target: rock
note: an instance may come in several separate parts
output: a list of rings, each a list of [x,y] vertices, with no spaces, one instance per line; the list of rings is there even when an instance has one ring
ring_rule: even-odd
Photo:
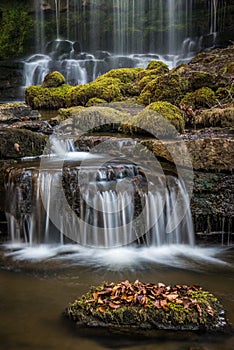
[[[5,104],[1,104],[0,107],[0,123],[2,122],[7,123],[5,122],[10,122],[22,120],[25,118],[32,119],[36,119],[40,118],[40,115],[38,111],[33,111],[31,107],[25,104],[21,103],[7,103]]]
[[[28,130],[17,129],[9,128],[0,129],[0,159],[17,159],[28,156],[37,156],[42,155],[45,146],[47,142],[47,137],[43,135],[32,132]]]
[[[163,143],[158,140],[143,140],[141,143],[147,147],[156,157],[160,157],[179,166],[184,166],[189,163],[187,162],[189,157],[190,158],[194,170],[210,171],[217,172],[225,171],[230,172],[234,170],[234,140],[229,138],[208,137],[203,139],[185,140],[182,142],[179,140],[174,140],[170,141],[164,140]]]
[[[42,86],[47,88],[51,88],[51,87],[55,88],[60,86],[66,83],[65,78],[60,72],[54,71],[47,74],[46,75],[43,81]]]
[[[155,284],[147,283],[143,283],[137,280],[133,284],[127,280],[117,283],[111,282],[107,282],[100,286],[91,288],[91,290],[80,298],[69,304],[65,312],[66,316],[76,323],[78,327],[89,328],[96,328],[123,329],[130,334],[133,330],[146,331],[151,330],[157,332],[159,330],[188,331],[231,332],[231,327],[228,322],[222,306],[218,300],[214,295],[198,286],[177,285],[173,287],[160,283]]]
[[[232,128],[234,125],[234,105],[229,105],[231,106],[224,106],[222,109],[221,107],[208,109],[202,111],[198,114],[194,116],[194,125],[196,125],[196,127],[216,127],[227,128],[225,127]]]

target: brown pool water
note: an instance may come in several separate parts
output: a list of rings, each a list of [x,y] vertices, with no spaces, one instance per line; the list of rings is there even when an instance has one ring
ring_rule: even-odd
[[[99,284],[103,281],[118,281],[123,279],[148,281],[155,283],[159,281],[169,284],[199,284],[205,289],[210,291],[220,299],[228,315],[230,322],[234,323],[234,300],[233,249],[208,248],[172,247],[149,249],[142,250],[138,248],[94,251],[69,247],[61,249],[60,247],[41,247],[29,248],[8,246],[1,249],[0,262],[0,348],[6,350],[51,350],[80,349],[84,350],[115,349],[149,350],[153,349],[164,350],[189,350],[193,349],[218,350],[230,350],[234,348],[234,337],[230,335],[185,334],[181,337],[178,332],[148,339],[138,336],[129,337],[122,335],[113,335],[107,331],[103,333],[99,332],[85,334],[72,323],[62,317],[62,313],[69,302],[85,293],[91,285]]]

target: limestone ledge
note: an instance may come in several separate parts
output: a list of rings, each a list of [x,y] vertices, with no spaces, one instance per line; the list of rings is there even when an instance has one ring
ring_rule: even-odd
[[[145,146],[157,157],[162,158],[179,166],[186,166],[190,163],[194,170],[221,172],[221,171],[228,172],[232,172],[234,168],[234,142],[233,138],[228,138],[210,137],[210,138],[187,140],[163,140],[163,141],[151,139],[140,141]]]

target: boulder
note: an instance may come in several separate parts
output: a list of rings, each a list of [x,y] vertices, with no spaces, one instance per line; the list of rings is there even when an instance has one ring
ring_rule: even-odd
[[[156,332],[160,330],[171,331],[188,331],[231,332],[231,327],[228,322],[222,306],[217,298],[209,292],[204,290],[199,286],[189,286],[183,285],[167,286],[163,283],[151,284],[153,283],[144,283],[137,280],[131,283],[127,280],[118,283],[108,282],[96,287],[92,287],[89,292],[73,302],[66,308],[65,315],[77,324],[78,327],[85,328],[105,328],[117,330],[124,330],[130,334],[133,330],[146,331],[150,330]]]
[[[0,104],[0,122],[6,123],[16,121],[27,119],[36,119],[40,118],[40,113],[39,115],[38,111],[33,111],[31,107],[25,104],[21,103],[8,103],[4,104]]]
[[[38,134],[28,130],[17,129],[11,128],[2,128],[0,131],[0,159],[17,159],[28,156],[38,156],[42,155],[45,146],[47,142],[47,137],[44,135]]]
[[[143,140],[141,143],[147,147],[156,157],[162,158],[179,166],[185,166],[189,158],[190,158],[194,171],[195,170],[218,172],[224,171],[228,172],[232,172],[234,168],[234,140],[230,138],[206,137],[208,138],[196,139],[190,139],[182,141],[180,140],[165,140],[162,142],[159,140]]]

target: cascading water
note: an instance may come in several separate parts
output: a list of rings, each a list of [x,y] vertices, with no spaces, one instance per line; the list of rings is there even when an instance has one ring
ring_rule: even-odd
[[[111,248],[127,245],[136,242],[150,246],[159,246],[173,244],[194,244],[194,237],[188,195],[181,179],[171,176],[157,176],[157,185],[153,190],[147,189],[147,182],[142,167],[127,163],[123,159],[118,162],[105,162],[106,155],[98,156],[99,162],[101,156],[101,166],[95,164],[97,155],[84,152],[77,152],[73,146],[73,152],[68,152],[64,166],[61,170],[56,156],[48,159],[47,168],[30,165],[25,166],[24,161],[19,168],[14,168],[9,172],[6,187],[7,198],[6,214],[12,242],[24,242],[29,244],[44,243],[62,243],[66,240],[74,241],[83,246]],[[71,139],[53,144],[59,157],[59,148],[71,150]],[[82,159],[90,159],[90,164],[83,165]],[[123,140],[119,139],[118,143],[120,151],[123,146]],[[179,216],[182,209],[184,213],[183,217]]]
[[[24,73],[25,81],[25,86],[39,84],[50,70],[59,70],[66,78],[70,85],[83,84],[93,80],[98,76],[111,69],[125,67],[144,67],[153,59],[159,59],[168,64],[170,68],[182,62],[186,62],[197,52],[202,48],[214,45],[217,32],[222,28],[222,17],[225,12],[225,5],[223,1],[209,0],[205,9],[207,21],[202,32],[196,33],[196,18],[194,14],[198,5],[196,0],[156,0],[113,0],[109,2],[92,0],[88,1],[78,0],[49,0],[42,2],[34,1],[35,7],[35,48],[37,52],[26,60]],[[52,28],[54,26],[54,38],[48,32],[48,22]],[[206,43],[203,42],[203,37],[208,35],[212,37]]]

